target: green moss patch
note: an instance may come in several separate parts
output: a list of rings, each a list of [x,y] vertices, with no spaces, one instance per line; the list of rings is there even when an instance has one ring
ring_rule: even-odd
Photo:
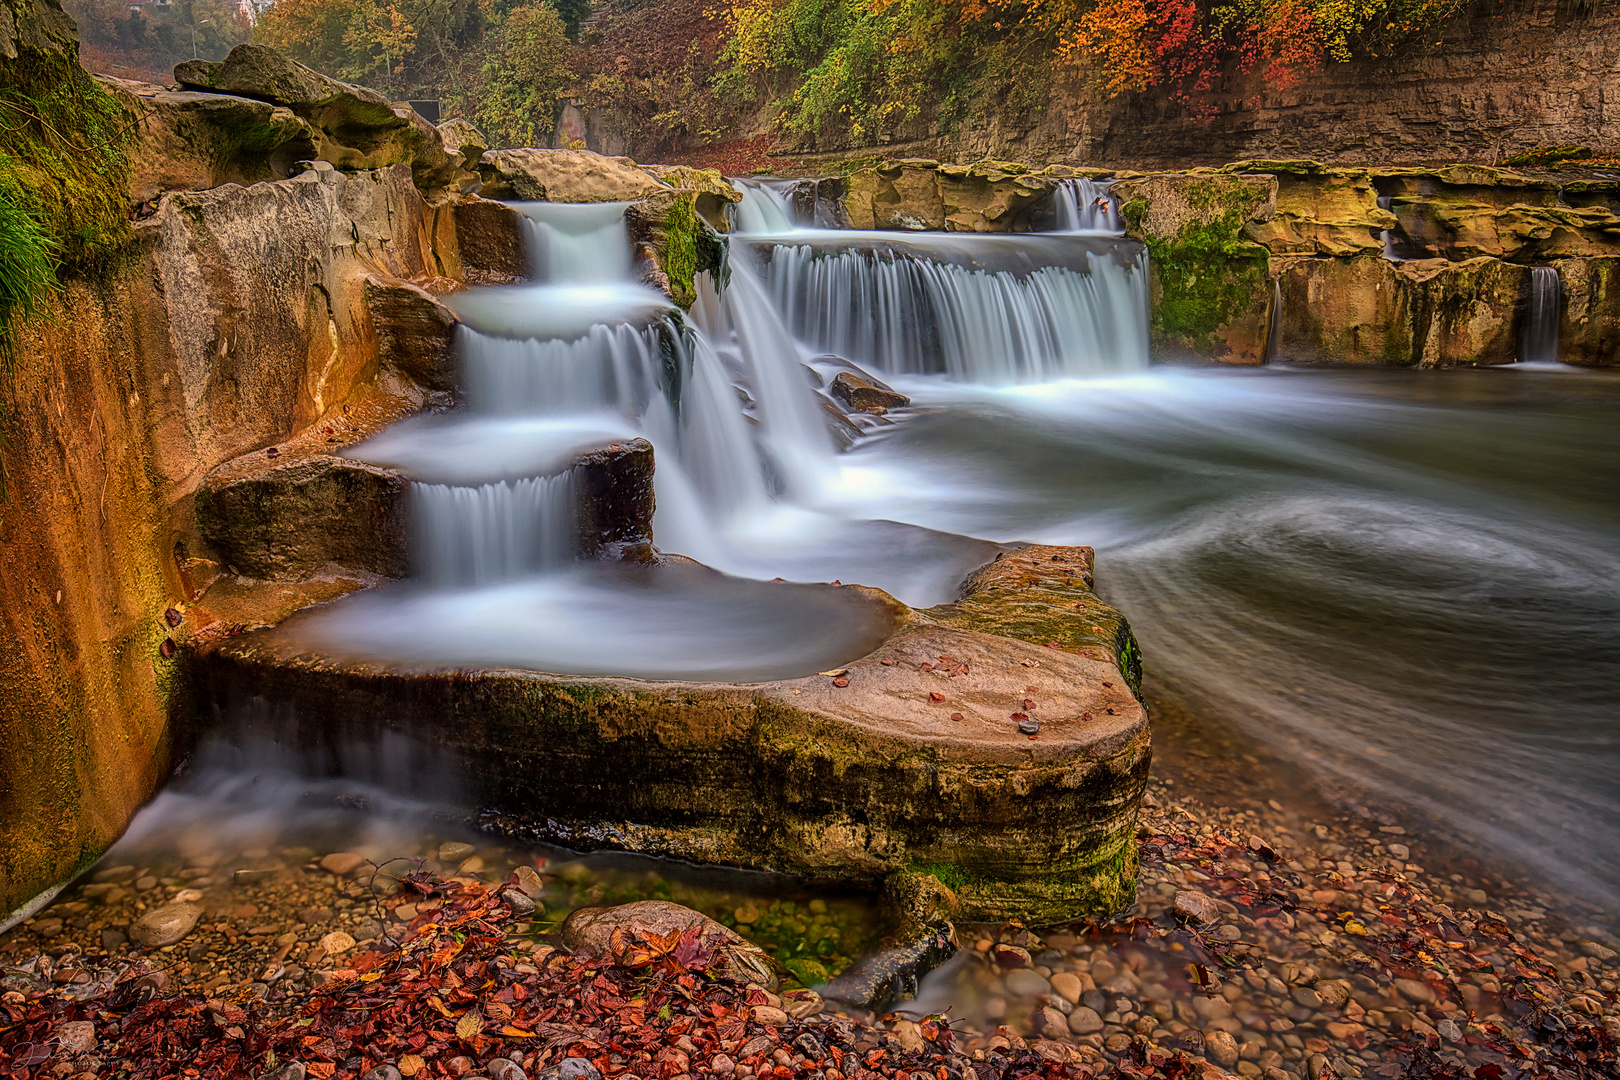
[[[128,244],[129,151],[133,141],[133,118],[119,102],[62,53],[40,53],[24,48],[15,60],[0,63],[0,363],[11,361],[15,320],[36,316],[45,297],[56,287],[59,275],[95,274],[112,267]]]

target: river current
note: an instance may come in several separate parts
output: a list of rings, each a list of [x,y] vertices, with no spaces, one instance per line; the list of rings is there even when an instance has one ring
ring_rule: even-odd
[[[1337,793],[1399,817],[1416,813],[1485,862],[1505,862],[1614,911],[1620,881],[1620,541],[1620,378],[1609,372],[1518,365],[1501,371],[1153,370],[1136,375],[991,390],[923,379],[900,382],[919,412],[844,458],[841,477],[849,500],[902,520],[985,539],[1096,545],[1099,591],[1128,615],[1144,649],[1149,694],[1237,728],[1314,773]]]

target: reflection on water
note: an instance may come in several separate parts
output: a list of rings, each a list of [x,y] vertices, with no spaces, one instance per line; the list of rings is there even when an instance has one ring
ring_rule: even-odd
[[[1132,618],[1158,694],[1212,713],[1339,783],[1351,783],[1384,811],[1412,807],[1478,845],[1613,907],[1620,843],[1620,617],[1620,377],[1564,371],[1426,372],[1176,372],[995,391],[917,380],[902,386],[924,413],[848,457],[844,498],[894,518],[989,539],[1097,544],[1100,589]]]

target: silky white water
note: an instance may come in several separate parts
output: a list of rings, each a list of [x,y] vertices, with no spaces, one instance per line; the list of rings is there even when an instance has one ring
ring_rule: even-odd
[[[813,350],[834,353],[880,374],[941,373],[963,382],[1012,384],[1145,369],[1148,364],[1147,256],[1142,244],[1092,232],[1028,234],[898,233],[781,227],[789,211],[779,192],[755,185],[744,189],[732,259],[759,279],[777,316],[793,335]],[[1106,215],[1084,219],[1070,206],[1074,222],[1090,226],[1113,221]]]
[[[1117,202],[1110,193],[1111,182],[1082,178],[1062,182],[1053,195],[1058,231],[1117,234],[1124,232]]]
[[[1562,283],[1558,268],[1539,266],[1530,268],[1531,277],[1520,360],[1527,362],[1555,362],[1558,358],[1562,294]]]

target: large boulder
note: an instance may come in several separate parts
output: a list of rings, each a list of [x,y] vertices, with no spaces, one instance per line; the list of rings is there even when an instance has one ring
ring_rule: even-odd
[[[864,655],[821,673],[750,683],[555,674],[494,667],[465,668],[449,679],[355,655],[312,652],[300,621],[224,639],[191,654],[201,718],[219,695],[263,694],[317,725],[299,737],[367,740],[405,729],[467,783],[467,797],[490,809],[491,824],[579,849],[604,847],[786,873],[830,884],[873,885],[897,870],[930,875],[949,888],[966,920],[1064,921],[1116,913],[1134,897],[1137,811],[1149,764],[1149,723],[1137,693],[1142,669],[1125,619],[1092,593],[1090,549],[1035,546],[1004,555],[969,581],[962,601],[913,612],[877,591],[844,586],[838,593],[866,606],[886,640]]]
[[[271,457],[259,452],[212,469],[197,492],[196,509],[201,534],[234,573],[256,579],[282,581],[301,580],[332,569],[397,577],[406,574],[407,494],[409,483],[396,472],[349,459],[323,454]]]
[[[1129,234],[1145,242],[1150,253],[1152,346],[1156,359],[1258,364],[1266,359],[1272,294],[1267,277],[1268,249],[1248,238],[1248,229],[1271,222],[1276,217],[1278,182],[1274,175],[1225,175],[1201,171],[1121,179],[1114,187]]]
[[[416,185],[424,191],[447,187],[456,181],[458,158],[447,153],[438,130],[408,106],[394,103],[375,91],[327,77],[266,46],[245,44],[235,47],[223,62],[191,60],[176,66],[174,77],[182,88],[243,96],[284,106],[309,123],[314,131],[317,156],[343,170],[375,169],[399,163],[410,163]]]
[[[928,159],[903,159],[860,170],[845,178],[841,186],[842,217],[852,228],[884,230],[942,230],[980,232],[1010,232],[1030,229],[1058,181],[1050,175],[1033,173],[1024,165],[986,160],[964,165],[944,164]]]
[[[149,203],[164,192],[209,189],[228,183],[247,184],[270,179],[284,179],[298,171],[295,163],[317,156],[317,133],[310,123],[285,106],[240,96],[165,88],[102,77],[101,82],[139,117],[136,127],[139,147],[131,155],[131,203]]]
[[[1371,255],[1352,258],[1289,258],[1275,260],[1281,300],[1275,356],[1288,362],[1315,364],[1382,364],[1404,366],[1490,365],[1514,362],[1519,356],[1524,302],[1530,279],[1529,268],[1485,257],[1455,263],[1440,259],[1394,262]]]
[[[701,272],[719,273],[724,265],[725,255],[724,241],[697,210],[698,192],[661,188],[627,207],[625,218],[630,237],[642,258],[644,283],[667,293],[676,304],[689,308],[695,300],[695,276]]]
[[[372,275],[366,279],[364,295],[377,339],[379,359],[384,369],[396,372],[430,392],[453,396],[459,387],[454,341],[457,318],[443,302],[420,286]]]
[[[1620,256],[1615,257],[1559,260],[1551,264],[1559,271],[1563,301],[1559,348],[1559,359],[1572,364],[1620,366]]]
[[[509,205],[493,200],[471,197],[455,203],[451,208],[462,275],[467,284],[484,286],[520,284],[529,280],[531,271],[526,242],[523,215]]]
[[[579,203],[634,201],[668,188],[628,159],[607,157],[590,151],[524,148],[488,151],[481,159],[481,170],[485,183],[483,193],[493,198]]]

